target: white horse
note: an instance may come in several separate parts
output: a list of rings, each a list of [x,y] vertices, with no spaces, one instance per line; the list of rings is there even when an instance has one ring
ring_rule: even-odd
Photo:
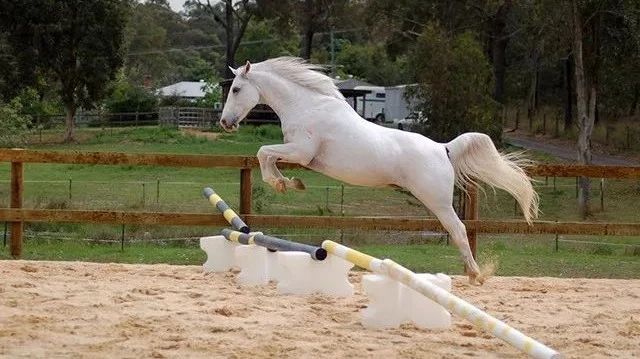
[[[505,190],[515,197],[522,209],[525,219],[530,223],[538,215],[538,197],[532,186],[531,181],[521,167],[523,162],[518,156],[500,154],[488,136],[480,133],[464,133],[448,143],[437,143],[419,134],[383,127],[365,120],[348,104],[331,79],[318,71],[322,68],[297,58],[281,57],[232,69],[235,76],[221,116],[220,124],[228,132],[237,130],[241,122],[256,104],[268,104],[280,118],[285,144],[262,146],[257,153],[263,180],[279,192],[284,192],[287,188],[304,189],[304,184],[298,179],[284,177],[276,166],[277,161],[296,163],[349,184],[367,186],[399,186],[408,190],[438,217],[460,251],[471,282],[481,284],[484,280],[470,250],[465,227],[456,214],[452,205],[454,184],[461,186],[475,179]]]

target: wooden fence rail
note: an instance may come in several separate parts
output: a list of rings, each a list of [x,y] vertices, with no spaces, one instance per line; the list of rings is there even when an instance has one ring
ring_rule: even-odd
[[[260,165],[254,156],[143,154],[100,152],[58,152],[15,149],[0,149],[0,162],[11,162],[11,208],[0,209],[0,221],[11,222],[11,255],[16,258],[20,257],[22,250],[23,222],[60,222],[158,225],[222,226],[226,224],[221,215],[197,213],[101,211],[22,209],[24,181],[23,163],[48,163],[114,165],[143,165],[177,167],[197,167],[201,168],[222,167],[238,168],[240,172],[240,213],[248,224],[260,227],[323,228],[344,229],[354,228],[370,230],[402,230],[409,231],[432,230],[443,231],[438,220],[412,217],[359,217],[251,215],[251,170]],[[477,233],[567,234],[602,235],[640,235],[640,223],[598,223],[537,221],[532,227],[523,221],[497,220],[479,220],[477,189],[469,187],[465,203],[464,216],[471,246],[475,257]],[[573,165],[537,165],[529,168],[528,172],[534,176],[617,178],[640,179],[640,167],[587,166]],[[295,164],[278,164],[283,168],[305,168]]]
[[[212,226],[216,227],[227,226],[228,222],[218,214],[193,213],[152,212],[101,211],[91,210],[58,210],[1,208],[0,219],[12,222],[55,222],[115,224],[195,226]],[[243,218],[247,224],[259,227],[320,228],[376,230],[421,231],[445,231],[438,220],[419,217],[367,216],[355,216],[351,217],[329,216],[261,215],[245,214]],[[531,226],[521,220],[463,220],[468,230],[480,233],[548,234],[614,235],[640,235],[640,223],[604,223],[537,221]]]

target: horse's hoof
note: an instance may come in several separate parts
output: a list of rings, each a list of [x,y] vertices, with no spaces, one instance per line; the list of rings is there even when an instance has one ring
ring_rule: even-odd
[[[473,285],[474,286],[481,286],[482,284],[483,283],[476,278],[478,277],[469,276],[469,284]]]
[[[286,191],[286,185],[284,179],[280,179],[278,180],[277,180],[274,187],[277,192],[281,193],[285,193]]]
[[[306,187],[302,181],[300,179],[296,178],[291,178],[291,180],[290,181],[293,188],[299,190],[305,190],[306,188]]]
[[[469,281],[470,284],[476,286],[481,286],[484,284],[485,280],[480,273],[468,273]]]

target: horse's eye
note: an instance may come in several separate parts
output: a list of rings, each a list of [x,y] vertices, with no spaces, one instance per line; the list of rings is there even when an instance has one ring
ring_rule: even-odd
[[[233,87],[232,90],[233,93],[235,94],[239,92],[240,90],[240,88],[238,87]]]

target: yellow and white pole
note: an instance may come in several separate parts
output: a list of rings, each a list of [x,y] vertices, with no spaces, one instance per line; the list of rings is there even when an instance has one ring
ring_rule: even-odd
[[[467,320],[486,331],[505,341],[525,353],[534,358],[546,359],[551,358],[561,358],[560,354],[556,351],[539,342],[481,310],[471,304],[426,280],[422,279],[413,272],[389,259],[381,260],[326,239],[321,246],[329,253],[342,258],[360,267],[378,274],[386,275],[404,284],[431,299],[453,313]]]
[[[250,233],[250,229],[238,215],[226,203],[212,188],[206,187],[208,188],[204,188],[203,193],[204,197],[212,204],[222,213],[224,217],[232,226],[235,230],[244,233]]]

